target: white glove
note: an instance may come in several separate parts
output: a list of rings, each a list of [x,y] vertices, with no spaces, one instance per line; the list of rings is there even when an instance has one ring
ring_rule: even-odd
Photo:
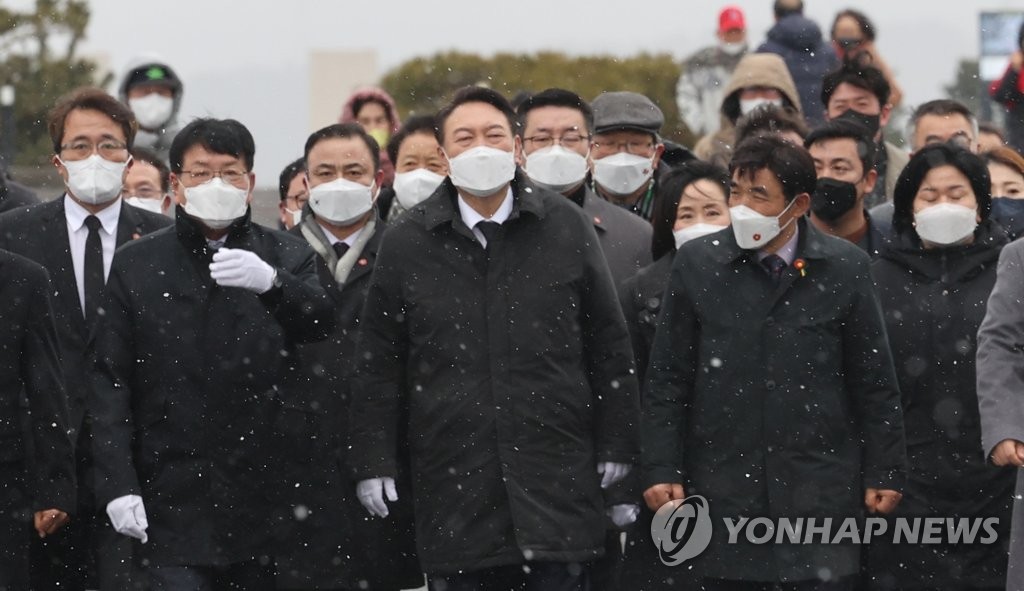
[[[601,488],[607,488],[626,477],[633,467],[628,464],[609,462],[602,462],[597,464],[597,472],[604,475],[601,482]]]
[[[138,539],[145,544],[148,540],[147,529],[148,523],[142,497],[138,495],[126,495],[110,501],[107,505],[106,511],[113,527],[118,533]]]
[[[617,504],[607,509],[606,512],[616,526],[621,528],[631,524],[637,520],[639,513],[639,506],[636,504]]]
[[[221,248],[214,253],[210,267],[211,277],[219,285],[223,287],[236,287],[249,290],[259,294],[263,294],[272,288],[276,272],[274,268],[265,262],[253,252],[241,249]]]
[[[389,477],[375,478],[360,481],[357,485],[357,496],[360,502],[372,516],[387,517],[389,512],[384,500],[385,494],[388,501],[394,502],[398,500],[394,479]]]

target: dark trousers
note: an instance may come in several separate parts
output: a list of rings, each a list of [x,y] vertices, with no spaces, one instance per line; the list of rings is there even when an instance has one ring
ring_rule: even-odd
[[[586,591],[587,567],[580,563],[532,562],[526,564],[503,566],[445,576],[430,576],[429,587],[432,591]]]
[[[275,591],[275,570],[273,564],[264,564],[257,560],[222,566],[155,566],[148,568],[151,591]]]
[[[90,418],[85,418],[76,443],[77,505],[69,521],[61,530],[43,540],[34,535],[31,550],[32,587],[37,590],[80,591],[97,588],[103,591],[122,591],[141,588],[132,582],[132,541],[114,531],[106,514],[105,506],[100,507],[96,501],[94,487],[95,474],[91,451],[91,437]]]
[[[31,500],[25,490],[24,465],[19,462],[2,462],[0,466],[0,591],[11,591],[28,589],[29,571],[28,566],[29,544],[30,537],[33,533]]]
[[[852,575],[832,581],[823,581],[815,580],[785,583],[772,583],[704,578],[701,587],[702,591],[774,591],[780,589],[784,591],[853,591],[856,587],[858,580],[858,575]]]

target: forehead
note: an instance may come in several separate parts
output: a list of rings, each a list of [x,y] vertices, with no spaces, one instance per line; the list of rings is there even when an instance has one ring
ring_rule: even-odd
[[[594,135],[594,141],[598,143],[621,142],[644,142],[653,140],[652,134],[633,130],[617,130]]]
[[[318,142],[311,148],[308,158],[308,165],[310,169],[323,164],[341,165],[356,163],[372,166],[372,156],[366,143],[360,137],[333,137],[324,139]]]
[[[860,34],[860,27],[858,22],[851,16],[847,15],[843,15],[836,21],[835,28],[836,33],[855,33]]]
[[[287,193],[288,196],[294,196],[305,192],[305,187],[302,174],[297,174],[299,175],[294,176],[289,183]]]
[[[831,101],[845,100],[849,101],[853,100],[864,99],[873,100],[877,103],[877,97],[870,91],[847,82],[843,82],[838,85],[832,95]]]
[[[128,172],[128,179],[138,181],[149,180],[158,184],[160,181],[160,171],[154,166],[148,162],[140,160],[134,160]]]
[[[813,158],[817,159],[830,160],[841,158],[847,159],[855,162],[859,162],[860,158],[855,140],[848,138],[832,138],[815,142],[808,149]]]
[[[684,187],[681,197],[679,206],[703,206],[713,204],[724,204],[726,196],[722,188],[719,184],[708,179],[699,179]]]
[[[525,123],[527,131],[538,129],[551,130],[570,129],[574,128],[585,132],[585,119],[581,111],[570,107],[560,106],[542,106],[530,110],[527,114]]]
[[[925,176],[922,183],[921,188],[930,185],[940,187],[955,185],[969,185],[969,181],[965,175],[952,165],[943,165],[931,169]]]
[[[228,166],[237,164],[244,166],[244,161],[240,156],[229,154],[223,154],[210,151],[207,147],[201,144],[195,144],[184,151],[182,157],[182,164],[186,169],[193,165],[200,164],[211,166]]]
[[[419,131],[406,136],[399,145],[398,152],[399,157],[406,153],[426,151],[435,152],[438,146],[438,143],[434,134],[426,131]]]
[[[93,109],[72,109],[64,119],[64,140],[80,136],[98,136],[109,135],[124,141],[126,140],[123,130],[119,124],[103,112]]]
[[[500,126],[507,131],[511,132],[508,120],[504,114],[495,107],[487,103],[474,101],[462,104],[455,108],[450,114],[445,122],[444,129],[445,134],[462,129],[477,130],[486,129],[496,125]]]
[[[990,174],[993,178],[997,176],[1004,177],[1010,177],[1006,180],[1011,180],[1024,181],[1024,174],[1017,170],[1000,162],[993,161],[988,163],[988,167]]]
[[[783,194],[782,185],[773,172],[766,168],[762,168],[754,171],[744,170],[742,171],[738,169],[732,173],[732,182],[740,188],[744,189],[761,186],[766,188],[770,195]]]
[[[960,132],[964,132],[968,135],[973,135],[973,131],[969,121],[962,114],[957,113],[948,115],[926,114],[920,118],[917,125],[917,134],[924,137],[931,136],[938,136],[946,138]]]

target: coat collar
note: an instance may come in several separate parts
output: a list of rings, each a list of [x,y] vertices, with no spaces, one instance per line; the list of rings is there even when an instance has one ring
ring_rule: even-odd
[[[430,232],[443,224],[450,224],[457,228],[465,228],[468,235],[473,236],[462,221],[457,204],[457,190],[448,177],[433,195],[439,199],[432,198],[417,207],[423,210],[425,228]],[[546,213],[546,208],[539,194],[539,189],[530,182],[523,171],[517,167],[514,178],[511,182],[513,197],[513,210],[507,221],[512,222],[517,219],[521,213],[528,213],[542,220]]]

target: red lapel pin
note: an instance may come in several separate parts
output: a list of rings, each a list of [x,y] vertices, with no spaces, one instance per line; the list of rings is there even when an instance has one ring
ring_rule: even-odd
[[[806,262],[801,258],[799,258],[794,261],[793,265],[800,273],[801,277],[806,277]]]

